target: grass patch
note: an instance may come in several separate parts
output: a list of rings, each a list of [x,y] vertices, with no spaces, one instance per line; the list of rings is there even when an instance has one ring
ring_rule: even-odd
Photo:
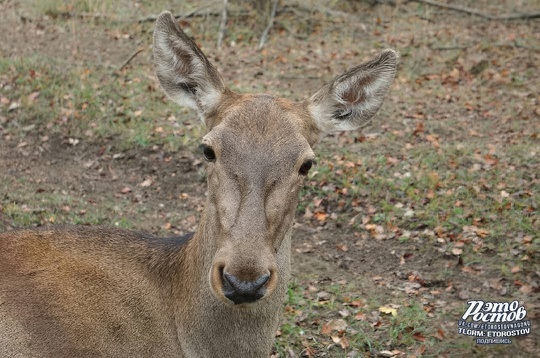
[[[0,59],[0,70],[3,81],[11,83],[7,86],[3,86],[0,93],[13,105],[13,117],[4,128],[7,133],[16,136],[21,140],[28,134],[41,133],[49,137],[56,133],[82,140],[93,141],[105,138],[114,138],[115,145],[121,150],[134,147],[146,148],[155,145],[163,146],[168,150],[176,150],[181,147],[194,145],[199,139],[203,130],[196,115],[190,111],[178,109],[176,105],[164,100],[164,95],[156,88],[153,80],[148,77],[145,69],[136,69],[123,76],[112,76],[110,69],[102,67],[67,67],[52,59],[31,57],[22,59]]]
[[[397,349],[404,350],[421,342],[431,348],[438,340],[431,334],[439,329],[435,320],[430,318],[424,307],[415,300],[407,300],[397,303],[387,302],[388,298],[373,296],[365,299],[357,287],[343,283],[316,284],[295,281],[289,287],[284,320],[277,337],[275,351],[285,357],[290,349],[308,356],[320,351],[329,351],[332,357],[361,356],[375,354],[380,351]]]

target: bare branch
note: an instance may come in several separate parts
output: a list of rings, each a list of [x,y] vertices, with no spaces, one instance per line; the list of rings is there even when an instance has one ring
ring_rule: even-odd
[[[262,50],[264,47],[267,40],[268,35],[270,31],[273,26],[274,21],[276,12],[277,11],[277,7],[279,0],[274,0],[272,7],[271,13],[269,18],[269,22],[262,35],[258,46],[258,50]]]
[[[221,12],[211,11],[203,12],[203,10],[207,9],[212,7],[218,3],[218,1],[212,1],[190,12],[183,14],[178,14],[173,16],[177,19],[183,19],[191,17],[198,15],[219,15],[220,13]],[[139,23],[148,22],[152,22],[156,21],[159,15],[152,15],[145,17],[138,20]]]
[[[221,18],[220,29],[218,36],[217,45],[218,49],[222,49],[221,48],[225,33],[227,20],[227,12],[228,0],[223,0],[223,6]]]
[[[493,15],[482,12],[476,9],[463,6],[456,5],[444,3],[432,0],[411,0],[413,1],[425,4],[443,8],[461,12],[485,18],[491,20],[506,20],[529,19],[540,18],[540,12],[533,12],[525,14],[517,14],[497,15]]]

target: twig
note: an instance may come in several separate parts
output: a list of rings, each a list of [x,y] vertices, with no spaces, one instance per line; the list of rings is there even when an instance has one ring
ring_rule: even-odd
[[[429,47],[433,50],[439,51],[454,50],[464,50],[468,48],[465,46],[449,46],[447,47],[441,46],[439,47]]]
[[[118,71],[122,71],[138,54],[144,51],[144,49],[142,48],[138,48],[123,64],[123,65],[118,68]]]
[[[222,43],[223,41],[226,28],[227,18],[227,12],[228,0],[223,0],[223,6],[221,20],[220,26],[220,30],[218,36],[217,45],[218,49],[221,49]]]
[[[202,9],[203,10],[207,9],[217,4],[217,1],[212,1],[207,4],[200,7],[190,12],[183,14],[178,14],[173,16],[177,19],[183,19],[195,16],[200,14],[203,15],[218,15],[221,13],[219,12],[208,12],[202,13]],[[138,20],[139,23],[147,22],[151,22],[155,21],[158,17],[158,15],[151,15],[146,17],[145,17]]]
[[[321,5],[314,7],[307,6],[300,2],[296,2],[284,5],[284,11],[290,11],[294,13],[298,16],[303,16],[299,14],[300,12],[309,13],[314,13],[316,12],[324,14],[328,16],[338,17],[345,18],[351,20],[358,20],[358,18],[348,13],[341,11],[331,9],[327,7]]]
[[[540,12],[533,12],[525,14],[517,14],[497,15],[493,15],[482,12],[476,9],[471,8],[457,5],[449,4],[431,0],[411,0],[417,2],[439,7],[478,16],[491,20],[506,20],[529,19],[540,18]]]
[[[268,25],[267,26],[263,32],[259,43],[258,48],[259,51],[263,49],[267,40],[268,35],[270,31],[273,26],[274,21],[278,3],[279,0],[274,0],[271,11]]]

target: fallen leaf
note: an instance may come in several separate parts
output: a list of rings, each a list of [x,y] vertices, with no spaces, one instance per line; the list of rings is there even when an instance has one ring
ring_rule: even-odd
[[[349,348],[349,342],[347,338],[345,337],[334,336],[336,335],[330,337],[335,344],[338,344],[343,348],[341,349],[345,349]]]
[[[321,334],[326,336],[330,336],[332,332],[332,331],[331,327],[327,324],[323,324],[321,328]]]
[[[11,103],[8,108],[8,112],[10,112],[21,107],[21,104],[18,102],[14,102],[16,101],[12,102]]]
[[[329,336],[334,332],[341,332],[346,330],[348,326],[348,325],[345,320],[341,319],[333,319],[328,322],[323,324],[321,328],[321,334],[328,336]]]
[[[413,338],[417,340],[417,341],[424,342],[426,338],[423,334],[419,332],[416,332],[413,334]]]
[[[345,244],[337,244],[336,247],[336,249],[340,251],[347,252],[349,250],[347,245]]]
[[[331,295],[327,292],[323,291],[317,293],[317,297],[319,300],[323,300],[323,301],[328,299],[330,296]]]
[[[444,331],[440,328],[433,334],[432,335],[433,337],[441,341],[444,340],[445,336],[445,335]]]
[[[35,91],[33,92],[29,95],[28,96],[27,98],[29,103],[30,103],[34,102],[36,98],[37,98],[40,93],[39,91]]]
[[[364,313],[358,312],[360,313],[357,313],[354,317],[355,320],[360,321],[367,321],[367,315]]]
[[[339,343],[343,350],[344,349],[348,349],[350,345],[347,337],[343,336],[345,337],[341,337],[341,339]]]
[[[314,216],[317,221],[322,222],[326,220],[328,216],[325,212],[318,211],[314,213]]]
[[[143,182],[139,184],[142,187],[148,187],[153,183],[151,179],[149,178],[143,181]]]
[[[476,232],[477,235],[483,238],[485,238],[488,234],[489,236],[489,231],[482,229],[477,229]]]
[[[482,271],[478,269],[471,266],[465,266],[460,270],[463,272],[469,273],[471,274],[475,274],[475,275],[481,272]]]
[[[382,306],[378,308],[381,313],[390,314],[395,317],[396,315],[397,317],[397,309],[387,306]]]
[[[366,301],[362,299],[358,299],[360,300],[354,300],[346,304],[353,307],[361,307],[365,305],[366,303]]]

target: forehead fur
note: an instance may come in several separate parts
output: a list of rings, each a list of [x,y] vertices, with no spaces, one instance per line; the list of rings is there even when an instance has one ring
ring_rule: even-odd
[[[306,136],[307,130],[306,125],[308,113],[302,104],[264,94],[255,95],[238,95],[228,107],[222,108],[219,123],[212,128],[205,138],[213,145],[218,147],[223,162],[233,164],[240,172],[243,165],[250,165],[257,170],[269,169],[274,170],[287,167],[292,169],[299,160],[303,160],[307,156],[312,156],[310,141]]]
[[[264,147],[269,150],[286,146],[293,146],[300,150],[311,143],[311,138],[306,138],[308,131],[309,114],[304,105],[265,94],[236,95],[233,101],[224,104],[226,108],[220,108],[221,114],[218,124],[216,120],[212,121],[214,126],[210,131],[209,136],[220,141],[234,141],[225,144],[235,147],[242,145],[248,145],[252,148],[259,147]]]

